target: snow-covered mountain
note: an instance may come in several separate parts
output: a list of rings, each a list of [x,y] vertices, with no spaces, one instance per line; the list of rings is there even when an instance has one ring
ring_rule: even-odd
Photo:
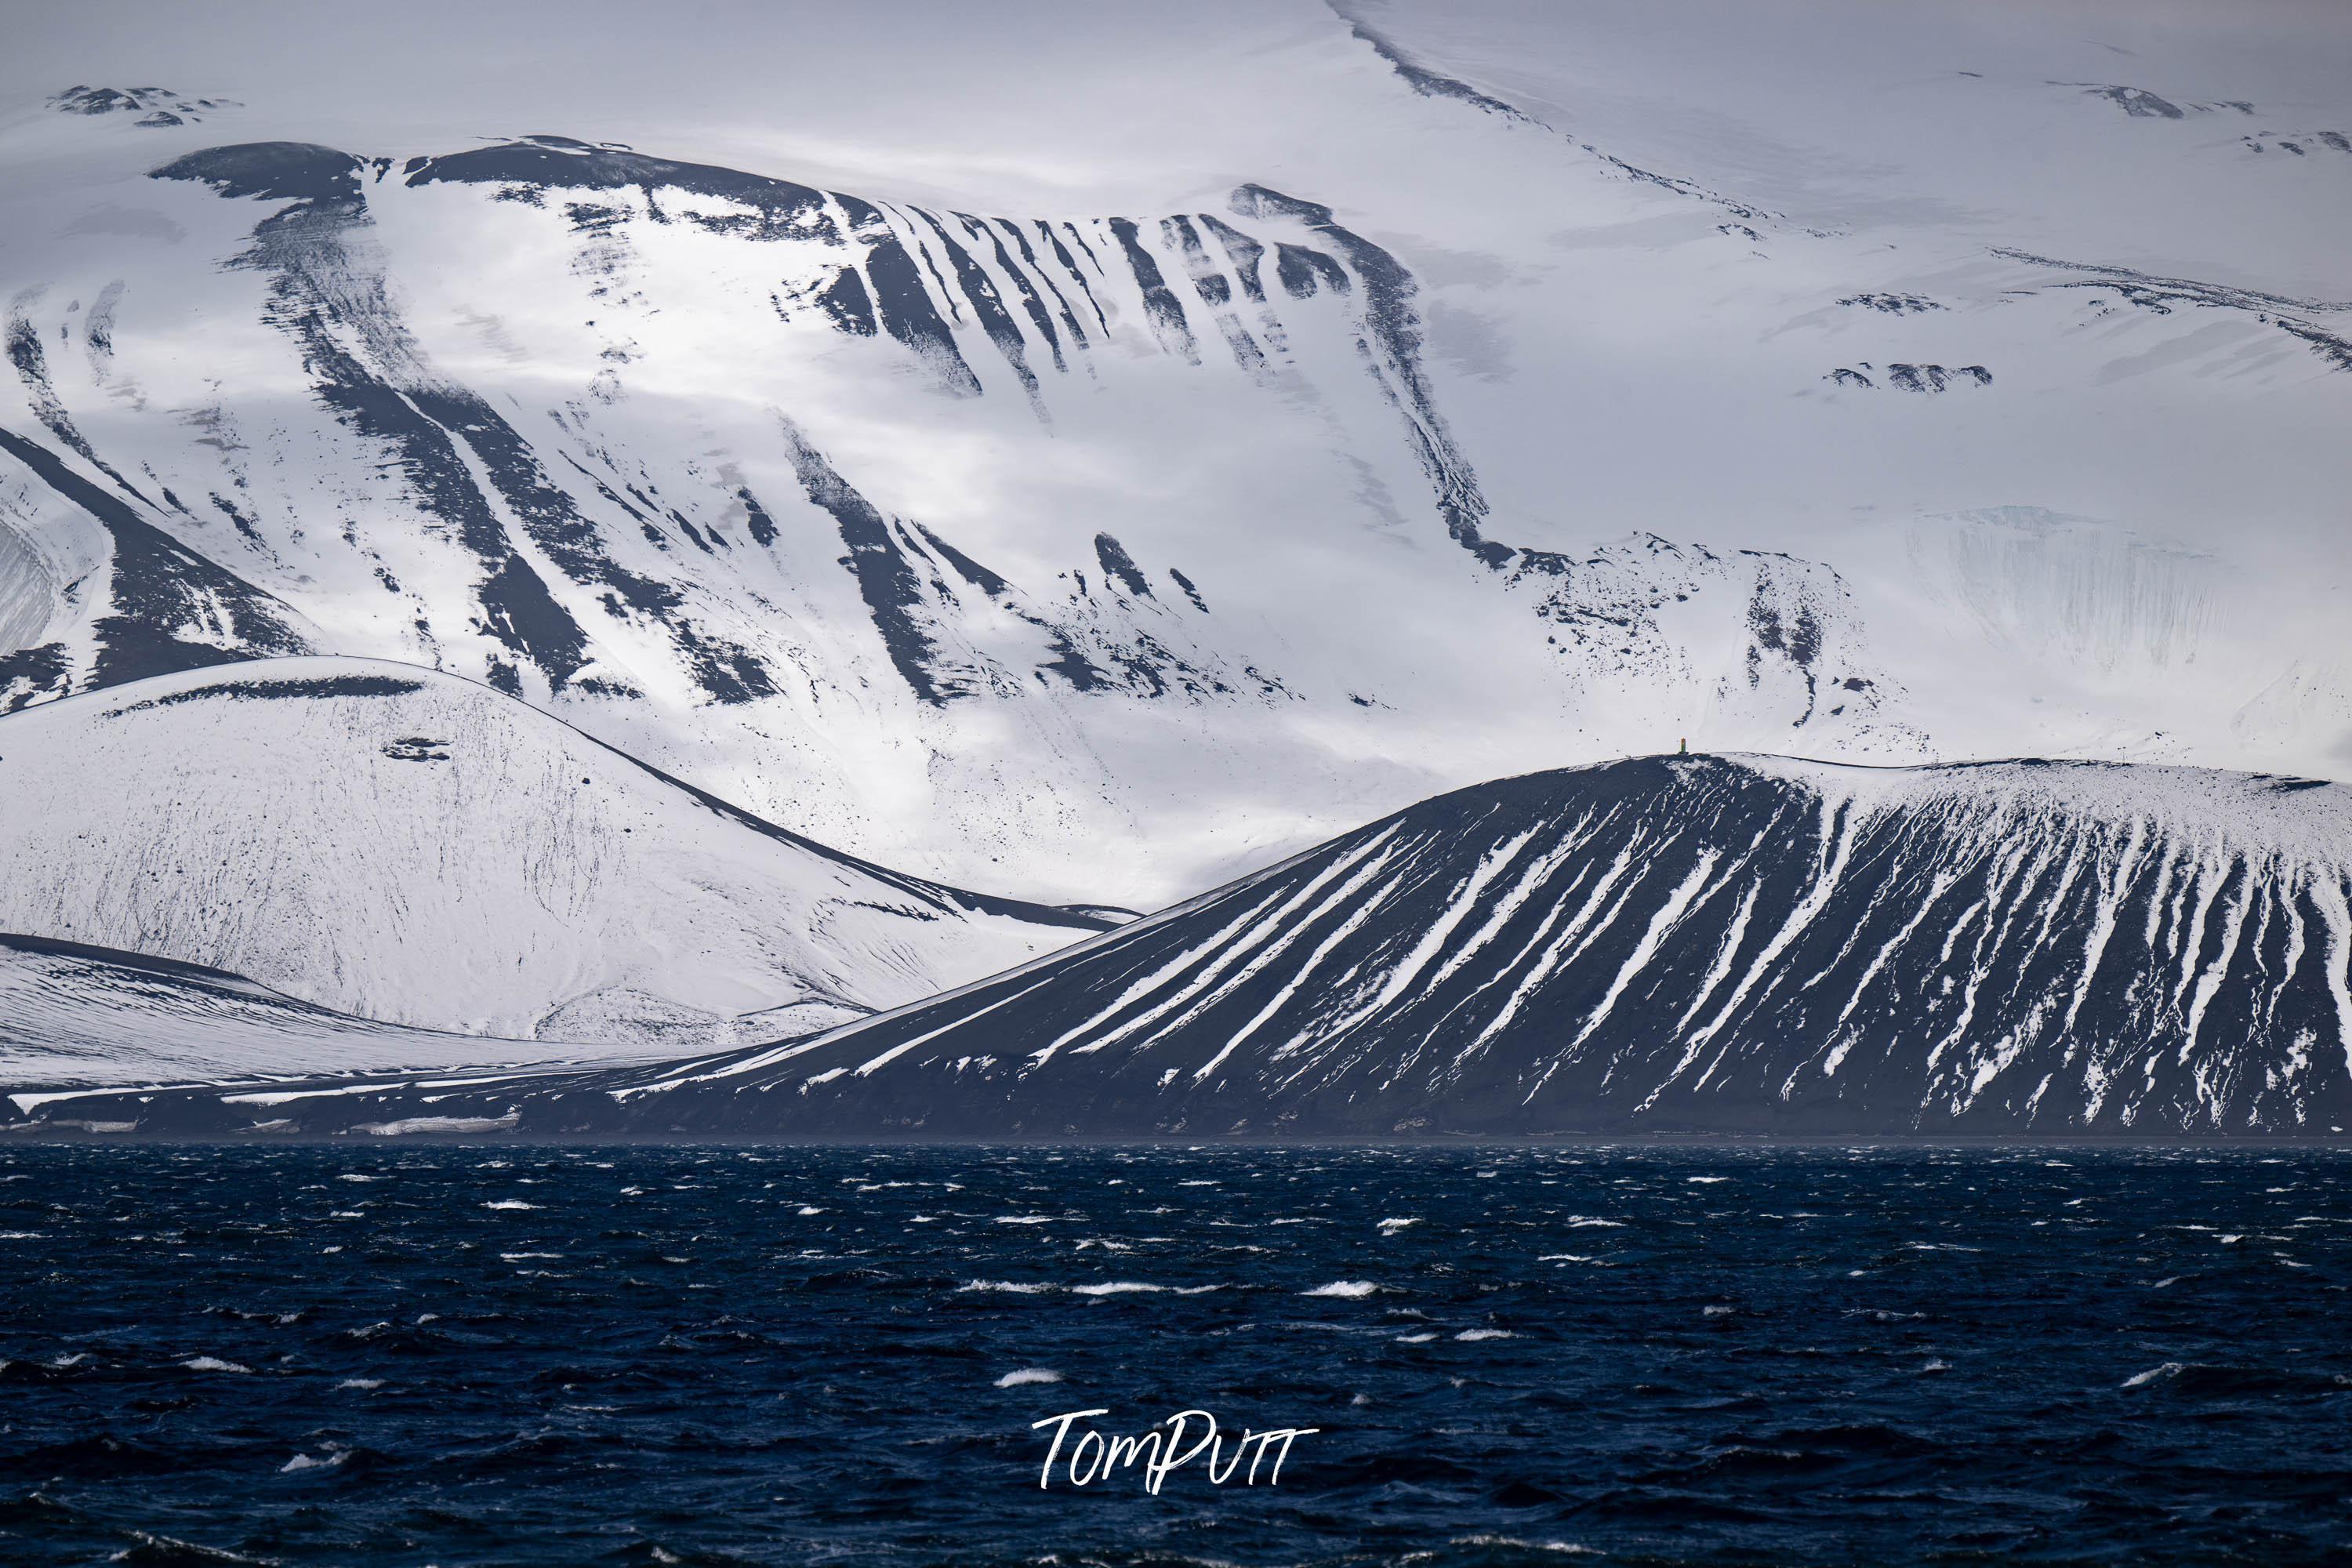
[[[2352,29],[2317,9],[2151,18],[2127,7],[1919,5],[1219,0],[1167,16],[1048,0],[940,13],[911,32],[891,8],[726,5],[702,28],[418,2],[395,37],[156,18],[135,37],[61,8],[0,57],[0,929],[213,967],[357,1019],[562,1045],[732,1049],[907,1004],[1251,872],[1475,781],[1695,747],[1897,765],[2023,753],[2326,776],[2352,761],[2352,674],[2338,630],[2352,576],[2352,310],[2336,261],[2352,244]],[[2326,1100],[2277,1017],[2328,1037],[2306,981],[2339,940],[2315,870],[2266,891],[2305,946],[2246,945],[2282,977],[2241,1060],[2284,1077],[2258,1095],[2211,1051],[2240,971],[2158,1006],[2161,921],[2134,968],[2083,980],[2060,1058],[2034,1118],[2284,1123]],[[2095,860],[2121,822],[2173,823],[2189,775],[2138,768],[2017,806],[1999,769],[1869,808],[1966,858],[1995,827]],[[2021,1040],[2057,1039],[2016,1000],[1919,1047],[1855,1032],[1902,965],[1892,956],[1836,1021],[1849,1063],[1887,1050],[1867,1114],[2000,1118],[2014,1066],[1962,1096],[1951,1063],[1991,1016]],[[1712,762],[1697,776],[1828,874],[1839,838],[1790,800],[1846,785]],[[2220,785],[2199,837],[2155,833],[2168,855],[2270,840],[2269,784]],[[2179,1029],[2197,1086],[2093,1084],[2130,1030]],[[1093,1005],[1088,955],[1208,937],[1167,916],[1055,962],[1038,1005]],[[2032,912],[2050,951],[2090,942],[2102,909],[2073,883]],[[1804,1010],[1740,1019],[1779,1053],[1826,1026]],[[1795,935],[1739,1005],[1785,1005]],[[1935,907],[1897,949],[1984,910]],[[1202,1115],[1157,1090],[1116,1116]],[[1397,929],[1453,929],[1433,900]]]
[[[2037,762],[1886,770],[1756,756],[1668,756],[1506,780],[1429,801],[1208,895],[973,985],[816,1038],[647,1068],[530,1075],[431,1089],[441,1111],[536,1130],[979,1136],[1439,1135],[1469,1131],[2325,1135],[2352,1123],[2352,789],[2313,780],[2157,766]],[[288,1111],[309,1131],[424,1113],[415,1088],[383,1082]],[[196,1090],[145,1113],[153,1125],[240,1130],[243,1102]]]
[[[938,830],[1018,868],[1114,832],[1134,837],[1209,777],[1255,805],[1311,813],[1381,778],[1343,779],[1321,730],[1353,731],[1355,752],[1473,673],[1582,730],[1631,701],[1710,733],[1820,732],[1829,747],[1911,746],[1839,574],[1816,562],[1638,535],[1568,554],[1501,538],[1429,383],[1412,274],[1318,204],[1245,184],[1212,211],[1060,222],[937,211],[549,136],[399,163],[284,142],[209,148],[155,167],[156,200],[222,267],[135,275],[18,296],[7,343],[30,419],[0,440],[21,470],[11,705],[173,668],[307,650],[438,663],[544,705],[662,764],[763,797],[783,780],[801,816],[934,859]],[[182,319],[194,293],[220,358],[154,363],[141,348],[149,301]],[[1024,456],[1007,489],[977,495],[955,477],[986,445]],[[1247,466],[1215,494],[1169,471],[1213,448]],[[1404,639],[1364,640],[1372,610],[1419,623]],[[508,257],[507,275],[448,274],[456,254]],[[893,430],[887,447],[841,417],[845,403]],[[879,826],[875,797],[907,805],[897,828]],[[1055,491],[1009,519],[1008,491]]]
[[[750,1126],[774,1100],[787,1125],[885,1126],[907,1119],[940,1132],[1620,1130],[2306,1131],[2352,1122],[2352,789],[2316,781],[2140,765],[2029,763],[1881,770],[1752,756],[1638,761],[1505,781],[1428,802],[1255,878],[1003,977],[824,1039],[670,1076],[674,1092]],[[744,1078],[778,1094],[737,1093]]]
[[[2094,93],[2103,50],[2058,21],[2021,20],[1993,40],[1944,13],[1722,24],[1665,40],[1629,13],[1355,5],[1236,9],[1173,41],[1097,10],[956,43],[974,68],[1022,37],[1038,96],[979,102],[896,47],[850,109],[823,82],[780,100],[704,60],[692,95],[591,94],[551,67],[487,100],[416,84],[375,97],[223,59],[197,93],[45,86],[0,132],[0,268],[15,386],[0,401],[0,703],[241,653],[396,658],[497,683],[683,778],[881,861],[975,885],[1154,905],[1434,790],[1537,767],[1698,742],[1885,761],[2036,750],[2325,772],[2352,741],[2352,681],[2320,631],[2348,579],[2339,521],[2347,322],[2321,263],[2344,240],[2324,75],[2282,45],[2192,84],[2193,49],[2143,47],[2144,98]],[[879,58],[858,19],[794,16],[792,52],[807,68]],[[1753,47],[1788,56],[1778,89],[1739,75]],[[1183,135],[1151,134],[1160,99],[1194,104]],[[150,99],[202,119],[148,125]]]
[[[920,997],[1106,928],[1109,917],[975,895],[889,871],[826,848],[657,773],[511,698],[445,674],[379,661],[288,658],[158,676],[0,718],[0,931],[226,970],[305,1003],[388,1024],[481,1036],[466,1060],[507,1060],[516,1040],[691,1048],[799,1033]],[[131,1037],[166,1026],[132,1006],[123,1026]],[[248,1064],[303,1066],[299,1051]],[[373,1060],[415,1061],[404,1043]],[[28,1021],[0,1015],[1,1033]]]

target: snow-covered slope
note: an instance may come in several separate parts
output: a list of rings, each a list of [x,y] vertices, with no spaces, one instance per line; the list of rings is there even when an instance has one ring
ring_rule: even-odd
[[[658,773],[511,698],[447,675],[388,662],[289,658],[161,676],[0,718],[0,930],[225,969],[310,1004],[387,1023],[509,1038],[481,1044],[470,1059],[491,1060],[514,1039],[698,1047],[795,1032],[909,1001],[1105,928],[1107,918],[964,893],[844,857]],[[132,1017],[128,1036],[161,1026]]]
[[[1234,857],[1352,797],[1427,782],[1385,737],[1439,724],[1503,761],[1524,747],[1496,713],[1533,708],[1583,748],[1617,744],[1628,720],[1762,740],[1796,730],[1863,751],[1915,745],[1838,574],[1813,561],[1635,534],[1566,554],[1500,535],[1431,385],[1412,272],[1321,205],[1244,184],[1207,209],[1137,218],[1013,219],[899,204],[551,136],[395,163],[294,142],[211,147],[156,166],[147,199],[205,242],[136,265],[110,242],[89,282],[19,293],[7,340],[26,416],[0,436],[16,474],[12,704],[189,664],[314,650],[437,663],[553,708],[635,753],[774,807],[780,783],[803,819],[963,875],[982,855],[1055,886],[1107,835],[1197,858],[1204,831]],[[195,310],[207,354],[148,336]],[[1465,712],[1444,695],[1475,683],[1490,701]],[[1173,867],[1139,884],[1165,896]]]
[[[445,1069],[502,1063],[544,1062],[552,1058],[608,1061],[675,1051],[674,1039],[628,1046],[614,1042],[568,1051],[541,1042],[501,1040],[380,1023],[320,1008],[228,972],[79,943],[0,933],[0,1086],[132,1084],[409,1068]]]
[[[1646,759],[1501,781],[1432,800],[1195,900],[969,987],[820,1037],[653,1067],[502,1073],[470,1082],[362,1079],[271,1111],[312,1133],[437,1114],[530,1131],[971,1136],[1419,1136],[1465,1132],[1659,1131],[2330,1136],[2352,1125],[2352,790],[2311,780],[2145,765],[2027,762],[1879,770],[1759,756]],[[148,1100],[87,1096],[35,1111],[183,1131],[242,1131],[256,1116],[238,1090],[193,1089]]]
[[[1202,898],[989,981],[817,1039],[654,1068],[499,1084],[467,1099],[529,1127],[987,1136],[1314,1134],[1673,1131],[2324,1135],[2352,1125],[2352,789],[2315,781],[2146,765],[2022,762],[1918,769],[1875,769],[1774,758],[1691,756],[1643,760],[1503,781],[1432,800]],[[212,1116],[200,1097],[159,1117]]]
[[[1652,7],[1344,4],[1208,8],[1174,36],[1112,8],[997,7],[913,45],[881,18],[740,16],[742,64],[700,59],[688,91],[578,37],[532,38],[534,68],[470,97],[387,41],[377,93],[352,58],[277,68],[192,39],[201,91],[108,96],[79,57],[0,127],[0,278],[12,373],[0,416],[0,704],[240,652],[394,657],[501,683],[666,770],[866,855],[962,882],[1150,905],[1441,788],[1528,768],[1698,742],[1889,760],[2042,750],[2326,772],[2352,742],[2352,679],[2324,631],[2343,591],[2347,315],[2325,264],[2349,239],[2325,49],[2291,38],[2200,53],[2020,10],[1989,33],[1968,6],[1819,7],[1764,23],[1731,6],[1675,30]],[[765,37],[800,63],[792,94],[754,75]]]

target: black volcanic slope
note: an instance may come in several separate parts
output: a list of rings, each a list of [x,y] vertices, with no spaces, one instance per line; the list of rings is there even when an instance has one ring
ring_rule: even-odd
[[[1644,759],[1507,780],[1433,799],[1210,894],[1010,973],[825,1036],[656,1068],[409,1085],[282,1102],[268,1114],[315,1132],[437,1117],[534,1131],[940,1137],[1416,1135],[1468,1132],[1769,1131],[2326,1135],[2351,1122],[2352,790],[2315,781],[2131,765],[2026,762],[1918,769],[1866,769],[1759,758]],[[234,1132],[257,1118],[208,1090],[72,1113]]]

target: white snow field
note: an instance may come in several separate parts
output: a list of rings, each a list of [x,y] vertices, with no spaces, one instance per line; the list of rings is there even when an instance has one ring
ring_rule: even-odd
[[[413,1028],[506,1037],[474,1043],[473,1060],[508,1060],[517,1040],[691,1049],[802,1033],[972,979],[1104,928],[1105,919],[966,894],[843,857],[679,784],[519,701],[452,676],[378,661],[290,658],[159,677],[19,711],[0,723],[0,931],[207,965],[322,1008]],[[414,1038],[387,1040],[388,1065],[410,1065]],[[0,1033],[29,1025],[10,1003]]]

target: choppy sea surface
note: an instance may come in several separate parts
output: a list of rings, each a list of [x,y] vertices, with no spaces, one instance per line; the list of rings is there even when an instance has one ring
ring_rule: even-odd
[[[404,1564],[835,1563],[2179,1563],[2345,1561],[2352,1534],[2352,1153],[2325,1151],[1480,1149],[213,1148],[37,1145],[0,1151],[0,1563]],[[1198,1462],[1148,1492],[1138,1468],[1074,1489],[1066,1467],[1041,1490],[1046,1417],[1100,1407],[1087,1426],[1132,1436],[1189,1406],[1241,1430],[1300,1426],[1276,1483],[1213,1485]]]

